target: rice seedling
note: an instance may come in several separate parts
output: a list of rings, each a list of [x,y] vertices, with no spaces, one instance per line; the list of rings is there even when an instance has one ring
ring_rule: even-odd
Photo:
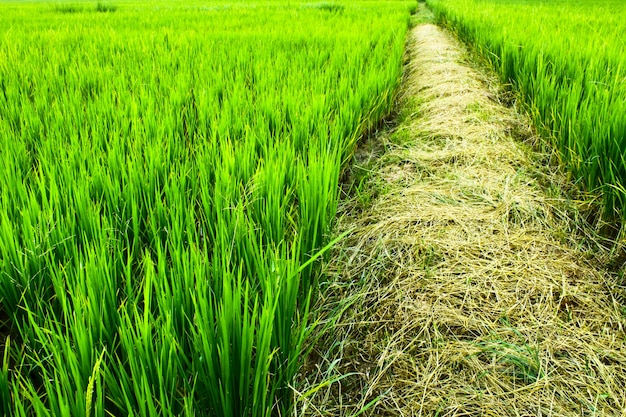
[[[310,307],[320,280],[319,260],[327,247],[337,203],[339,177],[361,133],[377,123],[391,108],[401,72],[401,61],[412,2],[354,1],[340,1],[335,12],[313,7],[306,2],[248,2],[127,3],[115,13],[52,14],[40,3],[1,4],[0,68],[0,298],[11,328],[0,368],[0,397],[4,416],[206,415],[213,416],[254,416],[289,415],[298,387],[292,387],[305,347],[302,343],[315,324]]]

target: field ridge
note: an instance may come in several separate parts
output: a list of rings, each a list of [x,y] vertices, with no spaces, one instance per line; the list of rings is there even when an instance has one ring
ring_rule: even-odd
[[[601,266],[608,258],[573,220],[578,209],[563,190],[570,187],[558,168],[549,165],[550,157],[532,150],[536,139],[528,119],[500,102],[502,92],[494,76],[476,69],[461,44],[437,26],[420,23],[410,33],[398,124],[366,142],[357,152],[352,172],[352,193],[342,202],[337,233],[349,232],[327,268],[331,279],[319,304],[333,319],[330,332],[318,341],[305,369],[307,382],[313,386],[327,378],[337,381],[304,401],[304,410],[311,415],[354,415],[453,416],[457,415],[538,416],[620,415],[626,408],[626,355],[624,351],[624,314],[615,278]]]

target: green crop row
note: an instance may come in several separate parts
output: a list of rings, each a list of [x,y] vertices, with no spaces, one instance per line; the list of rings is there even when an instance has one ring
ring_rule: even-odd
[[[302,342],[314,324],[310,310],[319,278],[318,255],[327,244],[336,207],[340,174],[360,134],[377,123],[390,110],[400,75],[405,36],[413,1],[350,1],[315,3],[299,1],[243,2],[116,2],[112,13],[95,13],[87,6],[62,14],[57,3],[0,3],[0,204],[0,317],[7,315],[10,331],[0,333],[0,414],[10,416],[287,416],[299,400],[293,385],[306,349]]]
[[[554,0],[548,1],[520,0],[427,0],[440,21],[451,27],[465,40],[474,45],[494,66],[503,80],[512,83],[527,104],[536,123],[557,149],[576,180],[587,190],[602,193],[604,217],[615,220],[626,218],[626,70],[626,3],[614,0]]]

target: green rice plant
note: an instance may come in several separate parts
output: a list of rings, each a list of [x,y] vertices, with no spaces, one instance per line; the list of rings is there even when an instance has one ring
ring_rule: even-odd
[[[85,8],[81,4],[75,3],[62,3],[55,5],[54,10],[59,13],[69,14],[76,13],[84,12]]]
[[[68,20],[67,16],[38,13],[46,6],[36,3],[0,4],[1,28],[7,41],[0,44],[0,300],[14,330],[0,371],[0,396],[5,416],[207,415],[212,416],[288,416],[294,408],[294,381],[306,348],[302,343],[315,324],[314,312],[309,311],[321,278],[319,267],[336,212],[339,177],[360,135],[390,111],[401,70],[403,46],[412,2],[341,1],[341,14],[280,1],[262,2],[129,3],[104,19],[98,13],[85,13]]]
[[[612,0],[543,2],[524,0],[496,1],[468,0],[427,0],[439,20],[452,28],[489,60],[504,81],[512,84],[519,93],[537,125],[553,147],[557,149],[572,174],[573,179],[585,189],[602,194],[604,218],[620,222],[626,215],[626,160],[624,156],[626,152],[626,98],[624,41],[625,21],[622,17],[626,11],[624,3]]]
[[[312,6],[321,10],[333,13],[341,12],[344,10],[345,6],[341,4],[332,2],[325,2],[323,3],[319,3],[315,4]]]
[[[107,13],[109,12],[113,12],[117,10],[117,6],[115,4],[107,2],[98,2],[96,5],[95,10],[98,12],[103,12]]]
[[[0,365],[0,411],[3,415],[7,415],[10,413],[11,395],[9,377],[9,354],[11,347],[11,338],[7,336],[2,345],[2,361]]]

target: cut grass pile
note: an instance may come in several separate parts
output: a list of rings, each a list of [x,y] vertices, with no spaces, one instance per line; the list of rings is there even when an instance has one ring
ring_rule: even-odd
[[[503,81],[512,83],[529,107],[535,123],[542,128],[542,133],[550,139],[576,180],[588,191],[601,192],[604,217],[610,220],[622,220],[626,215],[626,117],[626,55],[624,55],[626,26],[626,3],[613,0],[574,0],[538,2],[531,0],[494,1],[490,0],[428,0],[439,21],[454,29],[464,40],[472,44],[491,62]]]
[[[115,13],[58,13],[43,3],[8,3],[0,5],[0,228],[0,312],[1,324],[0,414],[10,416],[253,416],[288,415],[297,399],[293,379],[300,366],[304,338],[311,329],[310,309],[319,276],[315,256],[326,244],[336,209],[338,179],[359,135],[390,111],[400,73],[404,42],[412,1],[332,1],[332,8],[301,2],[164,2],[122,2]]]

